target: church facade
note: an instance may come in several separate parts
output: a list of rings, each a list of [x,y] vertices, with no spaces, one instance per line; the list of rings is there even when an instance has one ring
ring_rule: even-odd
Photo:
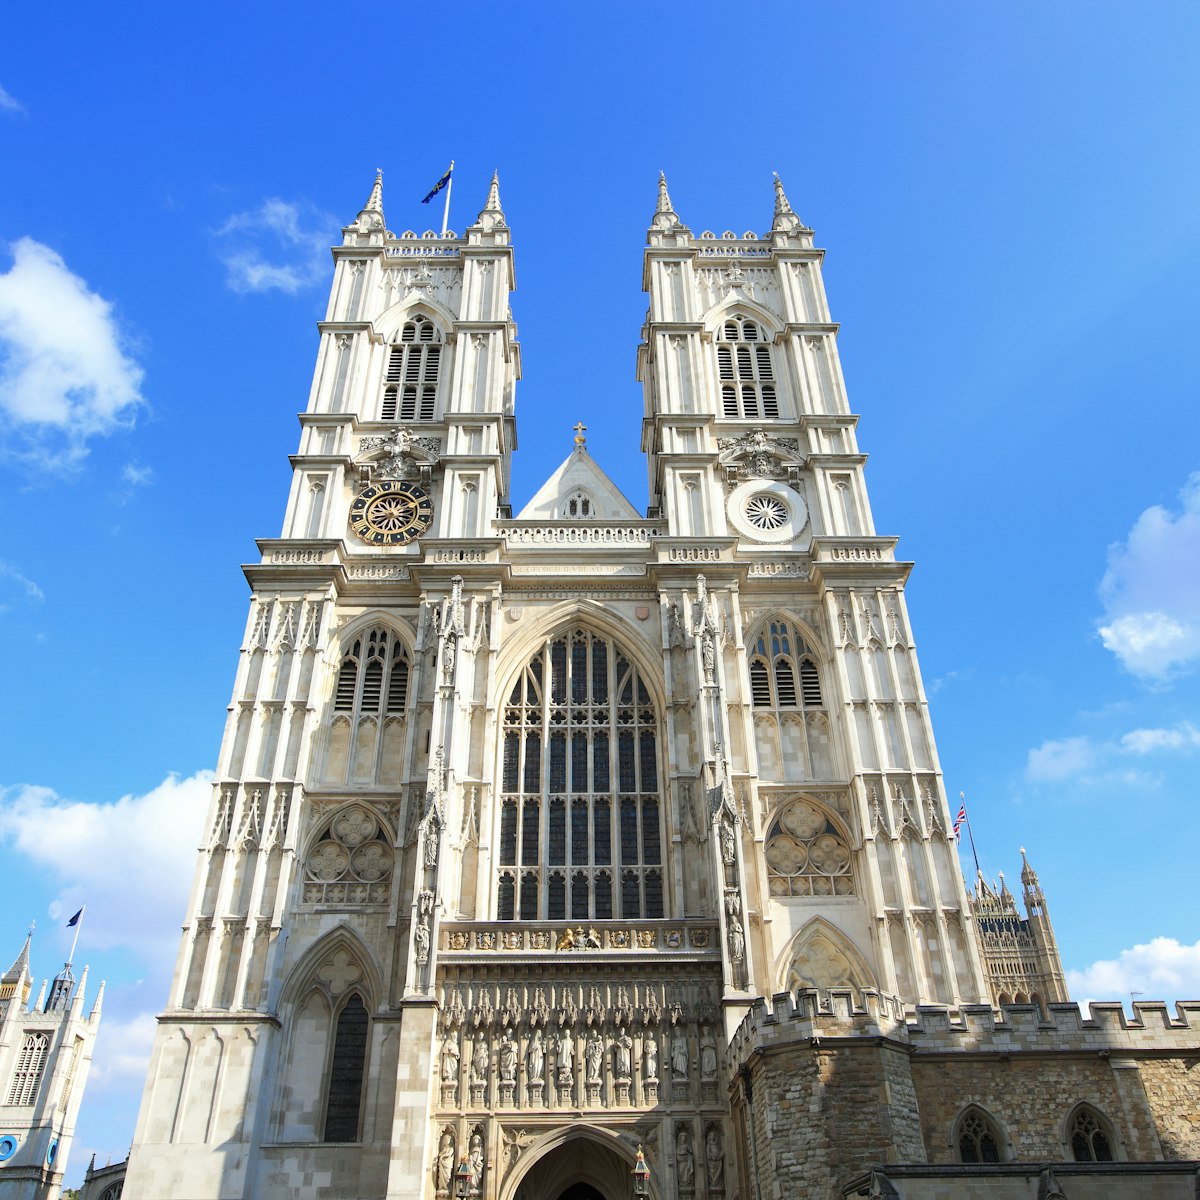
[[[379,181],[340,245],[282,531],[246,570],[253,596],[172,993],[163,1012],[125,1186],[127,1196],[184,1200],[248,1197],[611,1200],[631,1194],[640,1162],[660,1200],[765,1200],[786,1195],[1054,1195],[1193,1195],[1199,1141],[1197,1009],[1140,1005],[1136,1021],[1102,1005],[1086,1019],[1069,1003],[1041,889],[1027,863],[1025,922],[996,893],[965,890],[903,591],[910,567],[875,528],[814,241],[777,182],[768,232],[693,236],[661,183],[643,262],[649,308],[638,354],[651,508],[639,514],[589,455],[582,425],[568,457],[515,517],[508,504],[521,356],[509,302],[514,283],[512,242],[494,178],[483,210],[464,234],[390,234]]]

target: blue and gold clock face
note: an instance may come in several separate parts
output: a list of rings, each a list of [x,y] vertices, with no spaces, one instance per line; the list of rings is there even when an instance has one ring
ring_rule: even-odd
[[[433,514],[432,502],[428,494],[417,484],[404,481],[381,481],[362,490],[352,503],[350,509],[350,524],[356,535],[365,542],[374,545],[405,545],[415,540],[429,527]]]

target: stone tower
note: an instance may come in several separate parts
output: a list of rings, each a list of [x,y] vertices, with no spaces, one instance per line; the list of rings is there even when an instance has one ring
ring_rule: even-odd
[[[31,931],[14,963],[0,980],[0,1200],[58,1200],[90,1064],[94,1039],[100,1021],[104,987],[99,988],[90,1013],[84,1014],[87,967],[76,985],[69,961],[47,987],[44,982],[34,1003],[29,1003],[33,983],[30,968]]]
[[[860,1034],[854,1079],[878,1080],[880,1105],[849,1087],[836,1101],[870,1128],[829,1171],[884,1158],[926,1161],[902,1024],[922,1004],[959,1010],[991,999],[960,870],[903,590],[910,567],[875,529],[813,239],[776,180],[773,219],[766,233],[691,234],[661,182],[643,261],[649,308],[638,353],[651,509],[640,515],[590,455],[581,423],[566,458],[514,518],[508,495],[520,353],[508,300],[515,283],[510,235],[494,177],[483,210],[463,235],[387,231],[381,179],[334,253],[334,278],[280,537],[260,541],[261,560],[245,568],[252,599],[175,981],[159,1029],[128,1173],[129,1195],[197,1200],[228,1196],[476,1197],[493,1200],[560,1196],[584,1185],[612,1200],[627,1193],[641,1145],[656,1197],[733,1200],[769,1176],[767,1119],[803,1064],[835,1053],[806,1034],[795,1060],[769,1049],[783,1035],[761,1022],[764,1001],[783,992],[804,996],[806,1030],[838,1009]]]

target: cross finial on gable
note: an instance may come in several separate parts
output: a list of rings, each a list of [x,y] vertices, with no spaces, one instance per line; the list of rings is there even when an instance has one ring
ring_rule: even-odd
[[[573,428],[575,433],[574,442],[576,446],[584,446],[586,442],[585,434],[587,427],[581,422],[577,422]]]

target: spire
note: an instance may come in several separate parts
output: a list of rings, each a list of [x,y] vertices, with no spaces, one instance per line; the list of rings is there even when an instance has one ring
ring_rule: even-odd
[[[93,1025],[97,1023],[101,1015],[103,1002],[106,987],[106,983],[103,979],[100,984],[89,1015],[89,1020]]]
[[[484,207],[477,217],[476,228],[481,228],[486,232],[507,229],[506,220],[501,204],[499,189],[498,171],[494,171],[490,184],[486,202]]]
[[[674,210],[668,190],[664,171],[660,171],[657,202],[651,229],[659,231],[669,231],[683,228],[678,216]]]
[[[36,924],[32,922],[23,946],[12,966],[0,980],[0,983],[10,984],[16,984],[29,974],[29,955],[32,936]]]
[[[774,175],[774,189],[775,193],[774,208],[774,215],[772,226],[772,231],[797,232],[804,228],[803,224],[792,208],[786,194],[780,177],[776,171]]]
[[[1021,846],[1020,851],[1023,864],[1021,874],[1021,879],[1024,886],[1027,890],[1031,888],[1039,888],[1039,883],[1038,876],[1028,861],[1025,848]]]
[[[359,230],[366,231],[382,230],[386,227],[383,209],[382,188],[383,173],[381,169],[377,169],[376,177],[367,201],[357,218],[355,224]]]

